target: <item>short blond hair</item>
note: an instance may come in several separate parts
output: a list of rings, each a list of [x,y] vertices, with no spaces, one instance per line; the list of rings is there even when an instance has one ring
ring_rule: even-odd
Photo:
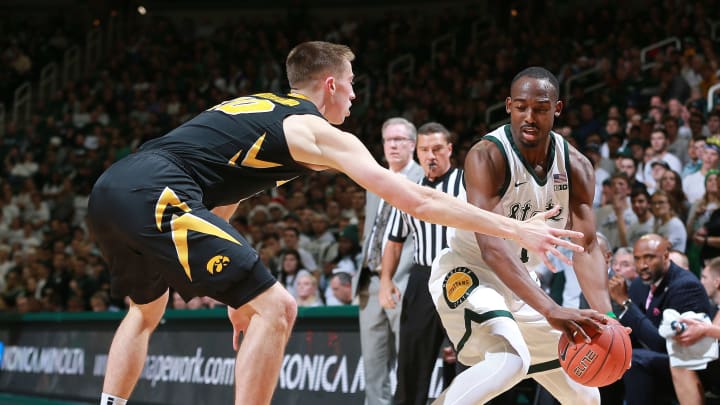
[[[355,56],[348,46],[322,41],[308,41],[300,44],[293,48],[288,55],[286,62],[286,68],[288,80],[291,88],[295,88],[299,87],[309,80],[318,79],[320,74],[338,74],[345,60],[352,62]]]

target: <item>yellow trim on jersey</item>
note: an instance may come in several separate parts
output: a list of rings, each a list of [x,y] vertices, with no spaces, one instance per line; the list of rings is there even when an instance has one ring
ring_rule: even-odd
[[[191,210],[187,204],[183,202],[181,202],[179,198],[172,189],[166,186],[158,200],[156,204],[155,213],[156,225],[158,230],[162,231],[161,226],[164,213],[167,206],[173,206],[180,209],[184,212],[189,213]]]
[[[267,133],[263,133],[263,134],[252,146],[243,160],[241,164],[242,166],[254,168],[269,168],[283,166],[277,163],[257,159],[257,155],[261,149]]]
[[[188,230],[215,236],[229,241],[241,245],[235,238],[213,224],[191,214],[185,214],[181,216],[173,215],[171,222],[171,234],[179,260],[189,280],[192,281],[189,259],[187,236]]]

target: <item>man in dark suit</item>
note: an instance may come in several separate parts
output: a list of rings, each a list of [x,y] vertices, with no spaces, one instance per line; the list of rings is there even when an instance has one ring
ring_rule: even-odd
[[[378,297],[380,286],[379,271],[383,247],[388,239],[386,227],[391,207],[375,193],[367,192],[366,196],[365,217],[362,257],[362,267],[354,276],[352,282],[352,295],[358,297],[360,334],[366,386],[365,397],[365,405],[390,405],[392,401],[390,374],[395,364],[399,342],[400,306],[392,309],[382,308]],[[384,122],[382,129],[382,135],[384,155],[390,170],[416,182],[423,177],[424,172],[421,166],[413,160],[417,134],[415,126],[403,117],[393,117]],[[412,241],[408,241],[403,248],[399,267],[394,277],[394,281],[404,294],[414,250]]]
[[[634,247],[634,259],[639,276],[631,283],[629,290],[622,275],[616,275],[609,281],[609,289],[612,300],[624,307],[618,319],[625,326],[632,328],[633,351],[632,366],[626,373],[623,378],[626,389],[625,399],[627,405],[665,403],[673,398],[673,378],[675,378],[675,390],[678,397],[688,401],[693,389],[685,382],[693,380],[693,371],[682,368],[676,368],[671,372],[666,346],[666,339],[659,334],[658,328],[662,320],[663,310],[670,308],[682,313],[689,311],[711,313],[709,302],[702,284],[692,273],[679,267],[669,259],[669,242],[661,236],[654,234],[649,234],[639,238]]]

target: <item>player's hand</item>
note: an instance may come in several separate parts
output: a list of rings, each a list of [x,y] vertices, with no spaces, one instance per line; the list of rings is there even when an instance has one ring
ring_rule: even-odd
[[[380,288],[378,297],[381,306],[386,309],[394,309],[397,303],[399,303],[401,295],[399,290],[395,284],[390,280],[381,280]]]
[[[571,344],[583,340],[589,343],[591,339],[584,329],[602,331],[603,325],[608,323],[610,318],[594,310],[589,309],[579,310],[578,309],[557,306],[545,317],[552,327],[559,330],[565,334]]]
[[[704,337],[707,331],[711,325],[694,319],[680,319],[679,321],[686,323],[687,327],[686,330],[679,334],[674,337],[675,340],[682,345],[687,346],[691,345],[695,343]]]
[[[517,237],[516,242],[524,248],[542,258],[546,266],[552,271],[558,271],[547,258],[547,254],[550,253],[569,265],[572,265],[572,260],[560,252],[557,248],[559,245],[565,247],[575,252],[584,252],[583,247],[562,238],[581,239],[584,235],[580,232],[570,230],[553,228],[547,225],[546,221],[560,214],[561,207],[557,205],[552,209],[534,216],[520,225],[517,230]]]
[[[624,327],[626,333],[629,335],[632,333],[632,328],[627,326],[623,326],[619,320],[607,316],[606,319],[608,321],[604,322],[609,325],[610,324],[612,323],[620,325]]]
[[[233,348],[235,351],[239,351],[239,342],[240,334],[245,332],[247,328],[250,321],[250,317],[247,314],[242,307],[237,309],[228,306],[228,317],[231,322],[233,326]]]

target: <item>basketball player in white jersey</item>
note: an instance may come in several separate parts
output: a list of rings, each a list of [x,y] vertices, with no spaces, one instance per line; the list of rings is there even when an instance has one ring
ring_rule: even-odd
[[[524,219],[557,204],[562,208],[558,215],[548,220],[552,227],[569,227],[584,234],[584,252],[574,254],[575,270],[584,293],[593,310],[580,310],[558,306],[540,287],[527,270],[548,258],[538,258],[508,241],[458,230],[450,237],[449,248],[443,251],[434,262],[429,283],[432,296],[443,323],[458,352],[458,361],[471,367],[460,374],[434,404],[482,404],[509,389],[524,378],[533,377],[561,402],[568,404],[600,404],[598,389],[583,386],[569,379],[559,365],[557,347],[560,332],[571,336],[581,326],[597,328],[614,316],[609,299],[605,263],[595,238],[595,226],[592,206],[595,182],[593,168],[589,161],[557,134],[551,131],[555,119],[562,110],[557,79],[545,68],[533,67],[522,71],[511,82],[511,96],[506,99],[506,107],[512,122],[493,131],[472,147],[466,158],[465,173],[468,203],[512,218]]]

